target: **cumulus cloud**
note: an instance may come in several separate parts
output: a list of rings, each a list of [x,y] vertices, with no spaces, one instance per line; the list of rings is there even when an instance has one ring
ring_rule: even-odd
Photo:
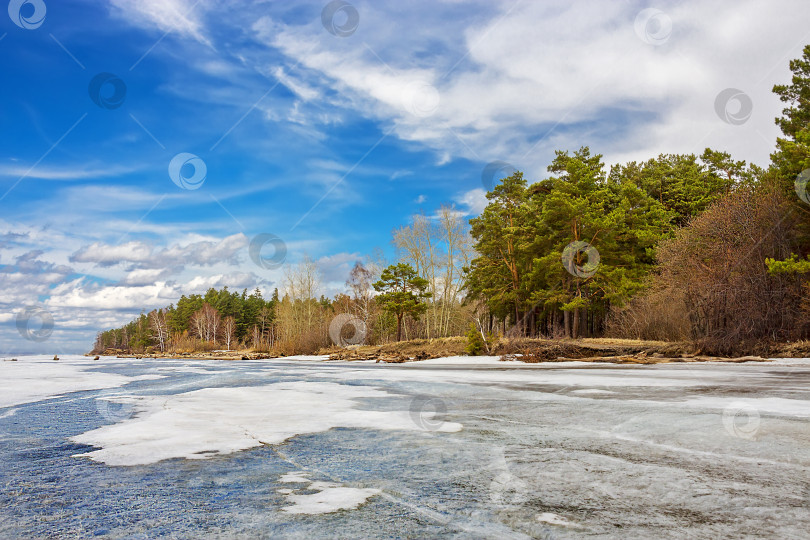
[[[198,276],[190,280],[184,288],[193,293],[201,293],[213,287],[219,289],[226,286],[232,289],[251,289],[266,282],[251,272],[247,273],[243,272],[233,272],[226,274],[218,274],[207,276]]]
[[[238,264],[237,255],[248,243],[247,237],[242,232],[217,240],[209,240],[188,243],[184,245],[176,244],[159,250],[143,242],[134,241],[119,245],[113,245],[97,242],[78,250],[70,256],[70,262],[92,263],[102,267],[107,267],[119,264],[129,264],[134,269],[163,269],[190,266],[210,266],[222,263]]]
[[[462,213],[469,216],[476,216],[481,214],[488,203],[485,190],[481,188],[476,188],[461,194],[456,198],[456,202],[460,205]]]
[[[179,289],[164,282],[158,282],[150,285],[132,286],[104,286],[86,282],[81,279],[77,279],[59,285],[53,289],[46,305],[54,307],[69,307],[67,308],[130,310],[150,309],[167,305],[179,298]]]
[[[76,263],[94,263],[102,267],[115,265],[123,262],[127,262],[143,264],[151,260],[153,248],[145,243],[137,241],[132,241],[119,245],[113,245],[97,242],[80,249],[70,256],[70,261]]]
[[[178,270],[174,268],[158,268],[156,269],[136,269],[129,272],[119,281],[119,285],[139,286],[152,284],[159,281],[164,281],[172,275]]]
[[[348,253],[344,252],[322,257],[315,262],[324,283],[331,286],[330,291],[336,286],[343,290],[343,285],[348,278],[351,270],[354,266],[356,262],[364,260],[363,256],[357,253]]]

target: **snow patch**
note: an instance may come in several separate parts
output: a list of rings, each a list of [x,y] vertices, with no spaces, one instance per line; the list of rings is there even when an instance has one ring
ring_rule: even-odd
[[[279,480],[279,482],[286,483],[308,483],[312,481],[305,475],[309,473],[303,473],[291,472],[283,475]]]
[[[409,362],[397,365],[405,367],[409,367],[421,365],[510,365],[527,365],[523,362],[517,361],[501,361],[499,356],[451,356],[431,359],[421,360],[417,362]]]
[[[381,493],[379,489],[363,488],[337,487],[332,485],[316,485],[316,483],[310,487],[321,490],[316,493],[304,495],[291,494],[286,497],[293,505],[282,508],[282,511],[293,514],[324,514],[341,510],[356,509],[370,498]]]
[[[547,512],[538,515],[537,520],[541,522],[559,526],[570,527],[574,525],[565,518],[553,513]]]
[[[297,435],[324,432],[337,427],[369,429],[405,430],[424,431],[407,411],[375,411],[359,409],[357,399],[391,396],[386,392],[369,387],[322,382],[295,381],[255,387],[209,388],[171,396],[140,396],[126,398],[126,402],[134,404],[135,416],[117,424],[102,427],[70,438],[73,442],[94,446],[100,449],[77,455],[113,466],[125,466],[149,464],[172,458],[205,459],[221,454],[228,454],[267,444],[278,444]],[[463,425],[445,421],[432,431],[459,432]]]

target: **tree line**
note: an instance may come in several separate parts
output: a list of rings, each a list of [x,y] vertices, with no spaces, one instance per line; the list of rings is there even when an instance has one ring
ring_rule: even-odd
[[[203,295],[181,296],[177,303],[145,313],[122,327],[100,332],[97,336],[93,351],[100,352],[111,349],[142,352],[150,348],[162,351],[205,350],[222,346],[228,349],[247,346],[259,350],[266,350],[272,347],[277,335],[276,320],[277,306],[280,302],[277,288],[270,300],[265,300],[257,287],[250,295],[245,289],[241,293],[229,291],[226,286],[222,290],[210,289]]]
[[[410,223],[392,232],[397,259],[391,265],[379,252],[356,263],[342,292],[333,298],[322,297],[318,267],[308,258],[286,269],[280,298],[278,290],[266,301],[257,288],[252,294],[212,290],[180,299],[176,305],[144,314],[124,327],[99,334],[95,350],[195,347],[246,347],[283,353],[310,352],[336,342],[384,343],[392,340],[459,336],[473,328],[473,333],[522,337],[575,337],[604,335],[644,339],[693,340],[708,352],[730,353],[775,340],[805,339],[810,329],[810,303],[807,299],[810,263],[810,198],[806,192],[810,173],[810,45],[799,59],[791,61],[792,81],[773,90],[786,106],[777,122],[783,133],[765,169],[708,147],[702,154],[662,154],[646,161],[606,166],[601,155],[584,146],[575,151],[557,151],[545,179],[531,182],[520,171],[500,180],[486,195],[487,204],[481,215],[467,221],[453,207],[443,206],[433,215],[414,215]],[[351,324],[330,328],[337,315],[346,315]]]

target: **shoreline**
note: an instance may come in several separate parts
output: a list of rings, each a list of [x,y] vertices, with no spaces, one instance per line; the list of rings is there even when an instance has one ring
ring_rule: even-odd
[[[136,359],[148,358],[155,359],[240,360],[264,360],[317,355],[333,361],[372,361],[378,363],[408,363],[448,357],[461,358],[498,357],[502,360],[520,362],[525,364],[571,362],[626,364],[700,363],[705,362],[733,363],[756,362],[767,362],[775,358],[799,358],[810,357],[810,343],[803,342],[774,344],[764,344],[747,354],[732,356],[705,354],[690,342],[670,342],[609,338],[547,339],[524,338],[518,339],[502,339],[480,355],[467,355],[467,340],[463,337],[442,338],[410,340],[380,345],[356,345],[345,347],[333,346],[304,354],[282,355],[277,353],[248,350],[232,350],[165,352],[150,351],[139,353],[113,349],[85,354],[90,357],[97,355]]]
[[[776,357],[764,357],[751,355],[736,357],[724,357],[704,355],[666,356],[651,356],[643,354],[576,357],[561,357],[545,359],[538,359],[517,354],[491,355],[446,355],[438,356],[428,355],[422,356],[359,354],[349,349],[344,353],[301,355],[288,355],[284,356],[261,353],[240,353],[232,354],[210,353],[167,353],[99,355],[102,357],[124,359],[206,360],[229,361],[260,360],[281,360],[317,357],[322,361],[336,361],[393,364],[411,364],[446,359],[453,359],[453,363],[475,365],[484,360],[496,359],[501,363],[540,364],[549,364],[573,362],[592,363],[644,365],[684,363],[741,363],[754,362],[765,363],[773,361]],[[85,357],[96,356],[85,353]]]

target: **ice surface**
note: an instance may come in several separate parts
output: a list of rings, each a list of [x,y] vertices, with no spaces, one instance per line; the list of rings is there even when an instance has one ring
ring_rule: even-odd
[[[266,444],[277,444],[297,435],[322,432],[338,427],[378,429],[423,430],[427,428],[414,419],[408,411],[377,411],[360,409],[356,399],[390,396],[387,392],[364,386],[352,386],[326,382],[310,382],[298,381],[254,387],[209,388],[171,396],[140,396],[136,398],[117,398],[134,405],[136,416],[120,423],[93,430],[71,438],[76,443],[94,446],[100,449],[79,455],[110,465],[124,466],[154,463],[171,458],[206,459],[218,454],[227,454]],[[461,423],[442,423],[427,429],[450,432],[462,430]]]
[[[700,408],[711,408],[724,410],[743,407],[759,413],[804,417],[810,417],[810,401],[770,397],[745,398],[707,397],[700,396],[683,402],[684,405]]]
[[[706,385],[705,379],[694,376],[691,372],[686,370],[675,372],[643,370],[644,366],[635,366],[619,369],[612,367],[594,367],[593,364],[581,363],[577,366],[562,366],[558,363],[550,364],[524,364],[517,361],[510,366],[508,362],[487,362],[477,365],[470,365],[471,368],[480,367],[486,369],[463,369],[463,365],[448,365],[448,370],[442,370],[441,358],[432,364],[426,364],[427,361],[399,364],[373,370],[365,369],[343,369],[324,372],[323,376],[344,380],[352,380],[356,378],[371,380],[402,380],[424,382],[434,382],[438,380],[445,382],[475,384],[518,384],[522,386],[541,385],[604,387],[692,387]],[[582,364],[587,364],[587,369],[581,369]],[[499,365],[504,369],[496,369]]]
[[[36,357],[28,357],[16,362],[0,362],[0,407],[8,407],[55,397],[72,392],[120,387],[137,380],[147,380],[161,377],[152,375],[143,375],[135,377],[89,371],[87,370],[98,366],[98,364],[80,357],[63,358],[59,361],[54,361],[50,358]]]
[[[326,362],[321,359],[242,361],[71,359],[57,363],[42,357],[37,363],[58,366],[43,379],[111,377],[110,382],[143,381],[113,390],[103,388],[0,410],[0,538],[86,537],[357,538],[393,537],[416,538],[805,538],[810,527],[810,361],[785,359],[771,363],[624,365],[572,363],[524,364],[460,358],[403,364]],[[122,414],[104,408],[111,400],[121,403]],[[126,468],[105,465],[143,463]],[[86,453],[93,459],[71,457]]]

